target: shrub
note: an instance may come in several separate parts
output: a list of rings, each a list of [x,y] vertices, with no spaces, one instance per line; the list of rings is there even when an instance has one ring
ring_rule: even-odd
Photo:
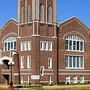
[[[65,82],[63,81],[61,81],[56,84],[60,85],[65,85]]]

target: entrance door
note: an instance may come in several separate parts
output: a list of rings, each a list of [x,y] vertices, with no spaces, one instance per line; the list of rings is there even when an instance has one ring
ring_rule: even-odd
[[[9,75],[3,75],[5,83],[8,84],[9,84]]]

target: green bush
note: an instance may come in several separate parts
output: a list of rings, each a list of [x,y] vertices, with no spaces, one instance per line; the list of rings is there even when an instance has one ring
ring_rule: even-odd
[[[63,81],[61,81],[56,84],[60,85],[65,85],[65,82]]]

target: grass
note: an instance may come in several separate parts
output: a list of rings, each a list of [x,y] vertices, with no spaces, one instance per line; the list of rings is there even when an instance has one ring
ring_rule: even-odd
[[[64,85],[62,86],[50,86],[52,87],[48,86],[44,87],[45,89],[46,90],[90,90],[90,85]]]
[[[21,89],[23,88],[20,89],[16,89],[19,90],[46,90],[42,87],[31,87],[29,88],[25,88]]]
[[[52,86],[46,86],[40,87],[36,87],[22,88],[18,88],[15,90],[90,90],[90,84],[88,85],[64,85],[56,86],[58,85]],[[9,89],[1,88],[0,89],[1,90],[7,90]]]
[[[8,90],[5,88],[0,88],[0,90]]]

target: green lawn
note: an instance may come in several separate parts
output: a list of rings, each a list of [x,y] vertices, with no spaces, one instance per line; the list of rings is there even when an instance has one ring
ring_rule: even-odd
[[[57,86],[59,87],[55,86],[49,87],[45,86],[47,87],[37,87],[25,88],[21,89],[23,88],[19,89],[16,90],[90,90],[90,86],[84,86],[86,87],[83,86],[79,86],[81,87],[77,86],[68,86],[70,87],[66,86]]]
[[[0,88],[0,90],[8,90],[5,88]]]
[[[37,87],[23,88],[18,88],[15,90],[90,90],[90,85],[67,85],[59,86],[55,85],[57,86],[47,86],[41,87]],[[9,90],[7,89],[6,89],[0,88],[0,90]]]

